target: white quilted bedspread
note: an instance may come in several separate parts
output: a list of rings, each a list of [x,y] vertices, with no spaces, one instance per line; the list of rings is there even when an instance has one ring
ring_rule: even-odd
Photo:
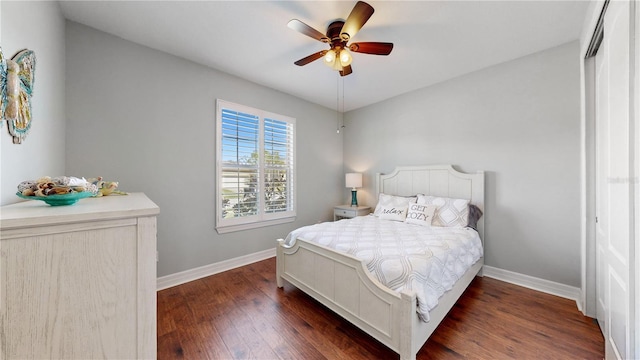
[[[369,271],[383,284],[389,288],[398,292],[409,290],[416,292],[418,301],[418,314],[423,321],[429,321],[429,311],[438,304],[438,299],[447,291],[451,289],[456,281],[474,264],[483,256],[482,243],[477,232],[471,228],[427,227],[395,221],[381,220],[377,217],[371,215],[333,222],[329,222],[303,227],[291,232],[284,243],[288,246],[292,246],[298,238],[319,244],[353,256],[364,261]]]

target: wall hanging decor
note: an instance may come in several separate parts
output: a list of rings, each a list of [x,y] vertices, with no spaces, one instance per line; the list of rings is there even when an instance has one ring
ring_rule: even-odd
[[[31,120],[32,116],[31,107],[31,97],[33,92],[33,88],[36,62],[35,53],[31,50],[25,49],[20,51],[10,59],[5,58],[0,47],[0,120],[7,122],[9,132],[13,138],[13,143],[20,144],[27,134],[31,126]]]

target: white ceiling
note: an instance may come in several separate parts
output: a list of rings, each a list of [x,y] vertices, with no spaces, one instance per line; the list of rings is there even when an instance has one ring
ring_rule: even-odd
[[[355,5],[355,1],[61,1],[61,9],[66,18],[140,44],[190,60],[333,109],[337,108],[339,76],[319,60],[302,67],[295,66],[293,62],[329,46],[288,28],[287,21],[296,18],[325,34],[328,24],[337,19],[345,19]],[[349,111],[483,68],[578,39],[589,1],[524,1],[520,0],[500,1],[367,1],[376,11],[351,42],[376,41],[394,43],[394,49],[388,57],[353,53],[353,74],[344,77],[344,110]]]

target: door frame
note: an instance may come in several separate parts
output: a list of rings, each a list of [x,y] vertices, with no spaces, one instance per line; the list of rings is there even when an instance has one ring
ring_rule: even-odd
[[[633,30],[634,41],[632,41],[630,52],[632,55],[631,62],[635,65],[631,67],[632,86],[630,90],[631,102],[631,131],[633,135],[630,146],[634,149],[631,154],[631,162],[633,177],[633,185],[631,190],[634,201],[634,205],[632,208],[632,215],[635,220],[633,231],[631,233],[633,237],[630,250],[632,254],[635,253],[635,259],[632,265],[632,273],[636,274],[635,283],[635,308],[632,308],[634,321],[634,326],[631,339],[635,339],[635,357],[640,358],[640,276],[637,276],[640,272],[640,235],[640,3],[635,0],[632,6],[632,13],[635,13],[634,18],[630,25]]]
[[[596,317],[596,274],[595,199],[595,158],[596,154],[595,145],[595,55],[597,39],[601,30],[602,22],[607,3],[605,0],[599,0],[591,3],[590,11],[591,15],[581,37],[580,59],[581,113],[581,245],[581,288],[582,292],[579,307],[585,316]]]

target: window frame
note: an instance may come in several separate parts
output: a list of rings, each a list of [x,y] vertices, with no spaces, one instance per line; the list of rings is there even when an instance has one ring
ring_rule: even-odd
[[[217,232],[221,234],[292,222],[296,219],[297,210],[296,141],[296,119],[291,117],[223,100],[217,98],[216,103],[216,192],[215,196],[216,228]],[[222,178],[224,169],[222,155],[222,114],[224,109],[257,116],[259,124],[258,137],[258,192],[257,201],[258,213],[254,215],[232,218],[223,218],[224,209],[222,205],[223,193],[223,183]],[[265,162],[265,119],[285,122],[291,126],[291,138],[290,163],[287,168],[290,167],[290,175],[291,179],[287,179],[288,199],[288,209],[284,211],[266,213],[265,178],[266,170],[271,168]]]

